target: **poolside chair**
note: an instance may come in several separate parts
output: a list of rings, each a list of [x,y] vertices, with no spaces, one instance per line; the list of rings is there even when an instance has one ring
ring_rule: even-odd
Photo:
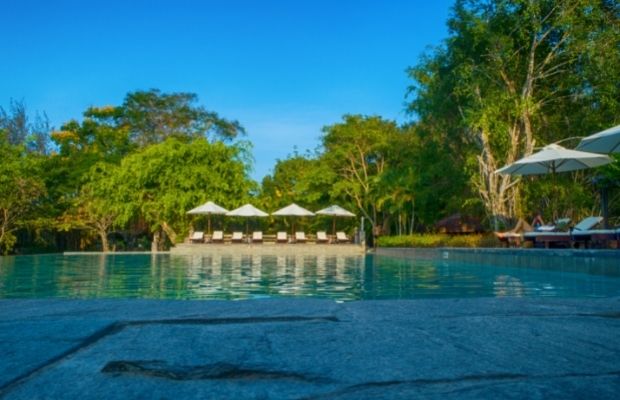
[[[603,218],[599,216],[586,217],[571,229],[567,231],[531,232],[524,235],[534,237],[536,243],[543,243],[545,248],[549,248],[553,244],[561,244],[572,247],[580,241],[587,241],[587,237],[591,234],[591,230],[603,220]]]
[[[234,243],[239,243],[243,242],[243,233],[241,232],[237,231],[232,233],[231,242]]]
[[[211,238],[211,242],[215,243],[217,242],[221,243],[225,240],[224,239],[223,231],[214,231],[212,236]]]
[[[316,243],[328,243],[328,238],[325,231],[317,231],[316,238]]]
[[[204,232],[200,231],[196,231],[195,233],[194,231],[190,238],[190,242],[195,243],[203,243],[204,241]]]
[[[288,236],[286,232],[282,231],[278,232],[277,233],[276,238],[276,242],[279,243],[287,243],[288,241]]]
[[[298,243],[305,243],[306,241],[305,232],[301,231],[295,233],[295,242]]]
[[[341,231],[336,233],[336,239],[337,243],[349,243],[350,241],[350,239],[348,237],[345,232],[344,232]]]
[[[582,245],[587,248],[609,248],[613,247],[618,248],[618,244],[620,241],[620,228],[614,228],[610,229],[594,229],[586,231],[573,231],[572,240],[574,245]]]
[[[252,243],[262,243],[263,241],[263,232],[261,231],[254,231],[252,237]]]

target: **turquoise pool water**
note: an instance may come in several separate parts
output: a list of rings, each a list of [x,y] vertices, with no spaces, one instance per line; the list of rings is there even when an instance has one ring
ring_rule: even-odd
[[[337,300],[486,297],[516,296],[531,297],[549,296],[564,297],[603,297],[620,296],[620,277],[538,269],[479,266],[439,260],[431,261],[369,256],[349,257],[309,256],[246,256],[240,255],[206,256],[144,255],[52,255],[0,257],[0,298],[115,298],[192,299],[247,299],[290,296],[331,298]]]

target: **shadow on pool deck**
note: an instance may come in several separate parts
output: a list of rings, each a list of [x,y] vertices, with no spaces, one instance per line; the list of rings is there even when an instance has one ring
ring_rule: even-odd
[[[620,299],[464,299],[367,301],[338,304],[327,300],[291,299],[240,301],[58,300],[0,300],[0,397],[11,399],[54,398],[161,398],[284,399],[445,398],[549,397],[564,398],[615,398],[620,389]]]

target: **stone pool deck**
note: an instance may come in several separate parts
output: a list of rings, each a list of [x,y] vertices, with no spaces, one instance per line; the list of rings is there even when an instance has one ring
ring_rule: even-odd
[[[500,299],[393,300],[338,303],[329,300],[289,299],[238,301],[66,300],[0,300],[0,399],[116,399],[139,398],[168,399],[382,399],[575,398],[616,399],[620,390],[620,299]]]

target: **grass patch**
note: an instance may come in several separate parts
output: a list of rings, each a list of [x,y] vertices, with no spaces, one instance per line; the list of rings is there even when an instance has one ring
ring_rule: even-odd
[[[446,247],[482,248],[501,247],[501,244],[494,234],[455,235],[439,234],[417,234],[415,235],[391,236],[379,237],[377,243],[379,247],[416,247],[423,248]]]

